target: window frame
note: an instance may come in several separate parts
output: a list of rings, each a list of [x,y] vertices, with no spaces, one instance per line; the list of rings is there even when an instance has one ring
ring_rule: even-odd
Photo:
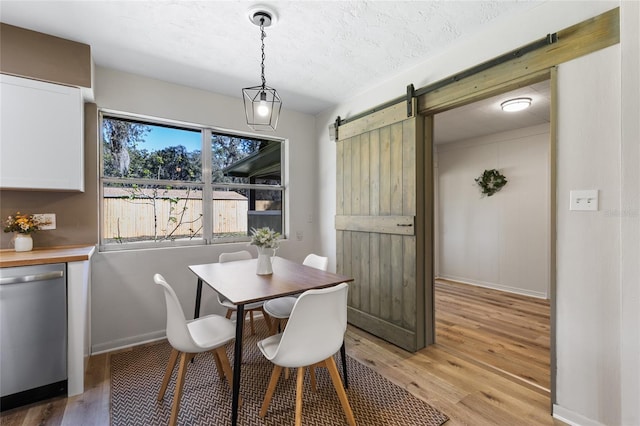
[[[285,138],[226,129],[214,126],[192,123],[100,108],[98,112],[99,172],[98,180],[99,190],[99,251],[103,252],[172,247],[184,247],[244,242],[250,242],[250,236],[216,237],[213,232],[213,203],[203,201],[207,199],[213,199],[213,192],[218,188],[229,190],[237,189],[250,190],[275,190],[281,192],[281,216],[282,238],[287,239],[286,225],[288,222],[286,214],[286,200],[288,200],[288,191],[285,178],[287,170],[285,150],[288,140]],[[155,241],[151,240],[120,243],[106,243],[103,237],[104,219],[104,183],[115,183],[138,184],[194,188],[202,191],[202,238],[185,238]],[[143,124],[172,127],[188,130],[198,130],[201,134],[201,180],[197,181],[112,177],[105,177],[104,172],[104,143],[103,122],[104,118],[110,118],[130,121]],[[272,141],[281,143],[280,154],[280,185],[212,182],[212,138],[213,134],[219,134],[256,140]]]

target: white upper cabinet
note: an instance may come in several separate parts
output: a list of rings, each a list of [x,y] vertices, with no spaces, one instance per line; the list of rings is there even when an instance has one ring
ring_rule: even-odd
[[[6,75],[0,75],[0,189],[60,190],[65,191],[84,191],[83,111],[83,99],[79,88],[59,85]]]

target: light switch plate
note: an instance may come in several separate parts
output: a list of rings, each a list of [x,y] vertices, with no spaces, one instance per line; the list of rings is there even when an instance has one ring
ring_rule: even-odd
[[[577,211],[598,211],[598,190],[570,190],[570,210]]]
[[[50,213],[48,214],[34,214],[34,219],[41,223],[42,223],[39,227],[40,230],[56,230],[56,213]]]

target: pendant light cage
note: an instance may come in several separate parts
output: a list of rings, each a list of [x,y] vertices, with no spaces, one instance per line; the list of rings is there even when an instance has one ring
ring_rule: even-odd
[[[264,41],[266,34],[263,27],[271,25],[272,21],[272,14],[263,10],[257,10],[250,17],[252,22],[260,27],[261,37],[261,85],[246,88],[242,89],[245,112],[247,124],[250,128],[256,131],[272,131],[277,128],[282,102],[280,97],[275,89],[266,85],[264,61],[266,57],[264,49]]]
[[[272,131],[277,128],[282,102],[276,90],[266,85],[261,85],[242,89],[245,112],[248,126],[255,131]]]

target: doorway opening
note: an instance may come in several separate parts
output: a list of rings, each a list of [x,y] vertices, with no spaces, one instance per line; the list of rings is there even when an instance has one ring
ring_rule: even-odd
[[[551,242],[551,117],[551,82],[547,80],[434,115],[434,253],[435,339],[437,344],[483,366],[548,395],[551,389],[550,362]],[[507,183],[501,190],[490,196],[484,195],[476,182],[485,171],[495,169],[505,176]],[[499,107],[503,102],[516,98],[531,98],[531,107],[519,112],[505,112]]]

